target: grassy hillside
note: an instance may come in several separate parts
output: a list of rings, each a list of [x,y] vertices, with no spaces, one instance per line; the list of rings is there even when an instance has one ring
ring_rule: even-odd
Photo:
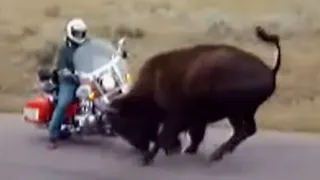
[[[83,17],[89,24],[91,34],[102,36],[106,38],[117,39],[119,35],[126,34],[131,37],[128,46],[131,56],[132,71],[136,72],[141,64],[148,56],[163,50],[199,43],[218,43],[222,42],[240,46],[247,50],[258,54],[265,59],[265,63],[272,64],[272,49],[259,41],[254,37],[253,26],[257,24],[263,25],[273,32],[279,33],[282,39],[281,43],[284,51],[283,64],[278,80],[279,88],[276,94],[259,112],[257,117],[260,126],[285,130],[301,130],[316,131],[320,130],[320,97],[319,73],[320,69],[319,53],[320,41],[320,14],[317,10],[319,4],[317,0],[244,0],[240,1],[236,0],[147,0],[99,0],[83,1],[67,0],[63,1],[49,0],[29,0],[24,3],[20,0],[0,0],[0,50],[1,54],[0,79],[0,100],[2,100],[1,109],[7,111],[15,111],[20,110],[23,103],[33,92],[35,82],[34,77],[36,68],[52,61],[46,57],[50,51],[49,41],[56,43],[62,40],[63,27],[67,19],[73,17]]]

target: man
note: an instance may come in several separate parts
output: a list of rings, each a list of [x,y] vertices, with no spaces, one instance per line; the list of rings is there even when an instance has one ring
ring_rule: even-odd
[[[66,33],[65,42],[59,50],[58,55],[58,59],[56,67],[58,74],[59,83],[58,96],[58,100],[49,125],[49,135],[50,137],[49,148],[53,149],[57,148],[57,142],[61,127],[64,118],[64,114],[67,107],[74,99],[75,92],[78,84],[73,75],[74,71],[73,54],[77,48],[83,44],[87,39],[87,26],[85,22],[80,18],[74,18],[67,23],[66,28]]]

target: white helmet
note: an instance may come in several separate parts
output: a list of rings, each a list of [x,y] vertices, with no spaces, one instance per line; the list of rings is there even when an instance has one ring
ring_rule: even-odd
[[[74,18],[68,22],[66,26],[66,30],[67,38],[73,42],[77,44],[81,44],[86,40],[87,30],[87,26],[84,21],[80,18]]]

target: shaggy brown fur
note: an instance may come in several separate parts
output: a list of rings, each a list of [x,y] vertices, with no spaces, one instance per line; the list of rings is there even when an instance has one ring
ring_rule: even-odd
[[[220,146],[211,156],[211,160],[220,160],[226,153],[234,151],[239,144],[256,132],[255,114],[260,105],[272,95],[276,87],[276,76],[281,64],[281,50],[278,36],[268,34],[260,27],[256,27],[256,36],[265,42],[271,43],[277,47],[277,54],[274,67],[271,68],[264,64],[259,57],[236,47],[228,45],[198,45],[193,47],[175,50],[155,55],[146,62],[139,73],[138,79],[128,94],[111,102],[112,111],[108,113],[115,130],[132,144],[145,153],[144,158],[144,163],[149,163],[154,157],[160,147],[168,151],[178,145],[177,137],[180,132],[189,130],[192,141],[186,152],[195,154],[203,138],[207,124],[215,122],[227,117],[235,132],[229,140]],[[151,152],[147,152],[149,141],[155,141],[156,145]],[[158,137],[158,127],[163,122],[163,129]]]

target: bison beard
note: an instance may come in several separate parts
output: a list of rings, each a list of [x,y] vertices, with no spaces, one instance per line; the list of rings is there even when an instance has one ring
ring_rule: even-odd
[[[253,54],[230,45],[200,45],[193,47],[166,52],[154,56],[147,61],[141,69],[137,80],[128,94],[113,101],[109,109],[109,117],[115,130],[143,153],[143,163],[148,164],[152,161],[160,148],[168,151],[179,146],[178,134],[183,131],[189,131],[192,142],[185,152],[192,154],[196,153],[199,145],[203,140],[207,124],[227,118],[232,126],[234,131],[233,135],[214,152],[210,156],[210,160],[221,160],[225,154],[233,152],[244,140],[256,133],[255,114],[260,105],[264,102],[274,93],[276,86],[276,76],[281,64],[281,51],[278,35],[268,33],[262,28],[258,26],[256,30],[256,35],[260,40],[275,45],[277,49],[275,64],[272,69],[263,63],[261,59]],[[148,146],[151,141],[157,142],[154,148],[150,152]],[[158,127],[163,122],[163,129],[158,136]]]

